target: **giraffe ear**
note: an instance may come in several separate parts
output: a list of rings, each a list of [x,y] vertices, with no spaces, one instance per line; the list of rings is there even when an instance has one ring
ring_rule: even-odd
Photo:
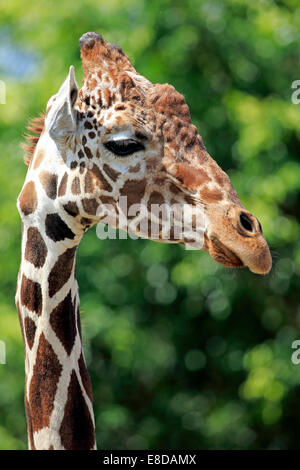
[[[48,131],[51,138],[55,140],[62,140],[76,130],[76,113],[74,109],[74,105],[76,101],[78,93],[78,88],[75,77],[74,68],[75,67],[71,66],[67,77],[56,95],[51,100],[51,104],[45,122],[46,131]]]

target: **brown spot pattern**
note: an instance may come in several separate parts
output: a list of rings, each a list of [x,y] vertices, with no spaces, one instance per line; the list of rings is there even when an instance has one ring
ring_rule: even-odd
[[[84,209],[86,213],[93,215],[96,215],[97,210],[99,205],[96,199],[94,198],[88,199],[90,198],[83,198],[82,200],[82,204]]]
[[[33,168],[35,169],[39,167],[44,158],[45,154],[44,150],[40,148],[37,153],[34,159],[34,163]]]
[[[84,387],[87,394],[91,401],[92,403],[93,401],[92,386],[91,382],[90,377],[87,370],[84,359],[82,352],[79,360],[78,363],[80,374],[82,381]]]
[[[39,231],[36,227],[29,227],[27,234],[27,240],[25,250],[25,259],[31,263],[36,267],[39,268],[43,266],[45,262],[47,254],[47,248],[42,236]]]
[[[49,292],[49,296],[53,297],[62,287],[68,280],[71,274],[73,266],[75,253],[77,248],[75,247],[66,250],[63,254],[61,254],[52,269],[50,273],[48,278]]]
[[[115,109],[116,111],[125,110],[126,108],[124,104],[120,103],[115,105]]]
[[[131,206],[131,205],[140,203],[141,200],[144,194],[146,185],[146,181],[144,180],[139,181],[133,180],[128,180],[124,185],[122,189],[121,187],[120,194],[122,196],[127,196],[127,204],[128,210]]]
[[[65,349],[69,356],[70,355],[75,341],[76,333],[76,313],[72,302],[71,291],[66,297],[65,297],[63,301],[59,303],[57,307],[51,312],[50,317],[50,323],[52,328],[61,342]]]
[[[201,187],[204,184],[210,181],[210,177],[208,175],[204,170],[200,169],[195,169],[191,167],[184,164],[177,164],[176,167],[176,171],[174,175],[176,177],[187,187],[191,190],[194,190]]]
[[[50,173],[46,171],[42,171],[39,177],[41,183],[48,197],[52,199],[55,199],[57,195],[57,175],[53,174]]]
[[[29,311],[36,312],[39,316],[42,311],[42,293],[40,284],[29,279],[23,274],[21,284],[21,290],[20,294],[21,298],[21,302]]]
[[[154,205],[161,205],[165,203],[165,201],[163,197],[159,192],[155,191],[153,192],[152,192],[149,198],[147,206],[149,211],[151,212],[151,206]]]
[[[83,148],[85,153],[87,157],[87,158],[92,159],[93,157],[91,150],[90,151],[89,147],[85,146]]]
[[[24,322],[25,328],[25,332],[28,345],[31,350],[34,342],[34,341],[36,329],[36,326],[34,322],[30,317],[26,317]]]
[[[118,178],[120,175],[120,173],[112,168],[108,165],[105,163],[103,166],[103,170],[111,179],[111,180],[115,182]]]
[[[206,186],[200,191],[201,197],[205,202],[210,203],[214,203],[218,202],[223,199],[223,195],[221,191],[220,190],[216,188],[210,189]]]
[[[103,96],[106,102],[107,107],[110,107],[112,101],[110,92],[108,88],[104,88],[103,92]]]
[[[88,193],[92,193],[94,191],[94,187],[92,175],[91,171],[87,171],[84,181],[85,181],[85,192]]]
[[[69,202],[63,206],[65,211],[70,215],[74,217],[78,215],[79,214],[79,210],[77,205],[76,202],[73,202],[71,201]]]
[[[68,389],[68,397],[62,422],[60,429],[61,442],[66,450],[89,450],[93,448],[94,442],[94,426],[87,406],[83,397],[78,379],[74,370],[73,369]]]
[[[68,179],[68,175],[66,172],[63,176],[59,186],[58,192],[58,196],[64,196],[66,192],[67,183]]]
[[[94,178],[99,188],[105,191],[111,192],[112,191],[112,187],[111,186],[104,177],[99,168],[95,163],[90,171],[92,175]]]
[[[80,179],[77,177],[75,177],[72,182],[71,189],[72,193],[75,195],[81,194],[80,193]]]
[[[45,221],[45,228],[47,236],[56,242],[62,240],[66,238],[74,239],[75,235],[65,222],[61,218],[58,214],[54,213],[52,214],[47,214]]]
[[[141,166],[138,162],[136,165],[132,166],[129,167],[128,170],[129,173],[135,173],[139,172],[139,171],[141,167]]]
[[[37,351],[36,362],[34,366],[33,373],[29,389],[29,404],[33,431],[35,432],[49,425],[50,417],[52,411],[54,407],[54,400],[58,381],[62,371],[62,367],[57,358],[52,347],[46,339],[43,332],[40,337],[39,344]]]
[[[19,202],[20,208],[24,214],[24,215],[28,215],[32,213],[36,210],[38,201],[34,182],[32,181],[31,181],[26,184],[21,193],[19,197]]]

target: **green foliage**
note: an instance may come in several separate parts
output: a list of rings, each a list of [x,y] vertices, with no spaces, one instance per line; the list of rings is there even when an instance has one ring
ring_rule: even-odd
[[[108,40],[121,45],[128,54],[138,71],[154,82],[169,82],[185,95],[192,117],[210,153],[229,175],[245,206],[261,220],[266,237],[274,251],[274,266],[270,275],[263,277],[244,271],[233,271],[216,264],[206,253],[185,250],[181,247],[140,240],[99,241],[93,228],[84,238],[77,255],[85,351],[93,383],[98,447],[108,449],[202,448],[281,449],[298,448],[299,415],[296,411],[300,384],[300,367],[291,363],[292,341],[299,338],[300,317],[299,302],[300,249],[299,238],[300,167],[298,159],[300,144],[300,107],[291,103],[292,81],[300,78],[299,57],[300,8],[297,0],[270,1],[216,0],[130,0],[80,1],[62,0],[58,2],[11,0],[0,4],[0,79],[5,81],[7,89],[6,105],[0,105],[0,337],[7,345],[7,365],[0,365],[0,449],[25,449],[27,440],[23,404],[24,362],[22,340],[14,304],[14,294],[20,254],[20,225],[15,203],[26,173],[20,143],[27,119],[43,110],[49,97],[56,92],[66,75],[70,64],[74,64],[79,84],[82,76],[77,39],[86,31],[98,31]],[[13,54],[3,54],[10,47],[28,58],[24,66]]]

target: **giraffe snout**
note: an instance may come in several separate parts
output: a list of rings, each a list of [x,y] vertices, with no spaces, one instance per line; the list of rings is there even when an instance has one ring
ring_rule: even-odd
[[[210,254],[215,260],[229,267],[247,267],[253,272],[259,274],[266,274],[271,270],[272,264],[272,259],[268,245],[263,235],[261,225],[256,217],[240,205],[230,205],[225,211],[215,209],[210,215],[210,228],[208,231],[208,236],[207,247]]]

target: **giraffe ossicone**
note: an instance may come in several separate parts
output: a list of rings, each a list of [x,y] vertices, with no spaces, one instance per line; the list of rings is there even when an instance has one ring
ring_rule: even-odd
[[[96,449],[91,385],[85,362],[81,338],[78,289],[75,273],[76,250],[85,231],[91,226],[103,220],[108,224],[157,241],[180,243],[186,246],[193,244],[209,252],[215,260],[229,267],[247,267],[255,273],[266,274],[271,268],[271,257],[258,220],[243,207],[228,177],[208,154],[196,129],[192,124],[188,108],[183,97],[170,85],[153,84],[136,71],[120,47],[107,43],[98,33],[87,33],[79,40],[84,75],[82,88],[78,91],[73,66],[57,94],[48,101],[45,115],[32,122],[25,159],[29,167],[23,187],[18,199],[18,207],[22,221],[22,256],[17,288],[16,301],[25,347],[25,403],[30,449]],[[182,226],[185,213],[190,222],[191,231],[186,231]],[[180,217],[169,218],[169,207],[177,210]],[[119,209],[122,198],[126,199],[126,210]],[[106,219],[110,210],[115,220]],[[197,213],[202,222],[197,226]]]

